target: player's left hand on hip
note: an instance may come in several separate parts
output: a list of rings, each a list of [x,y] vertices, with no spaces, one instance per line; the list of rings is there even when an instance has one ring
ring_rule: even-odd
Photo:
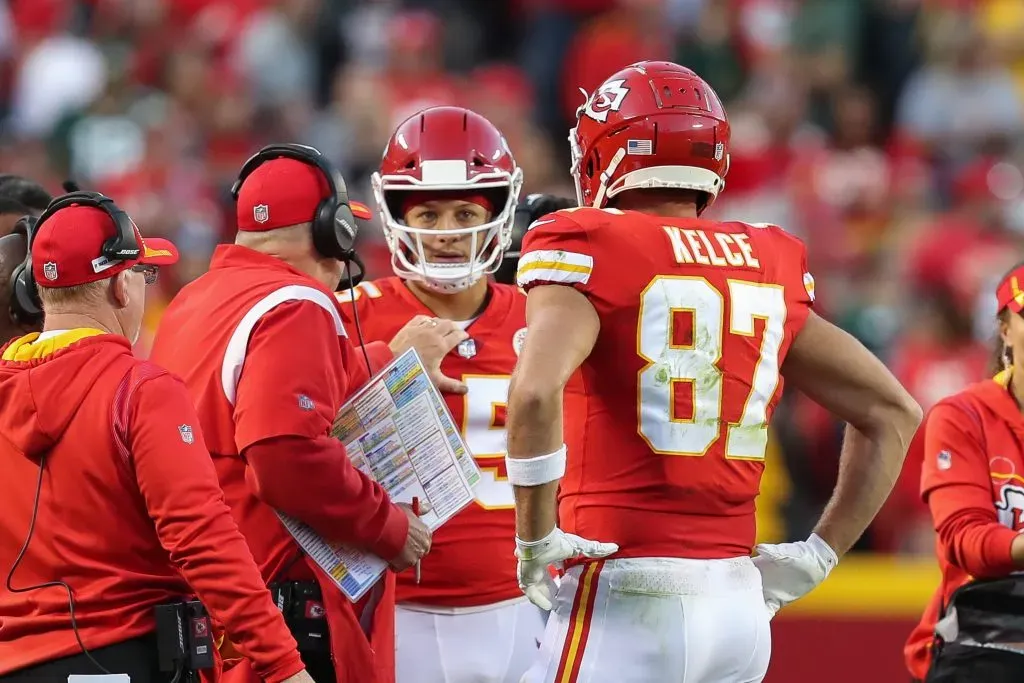
[[[598,559],[606,557],[618,551],[617,544],[589,540],[576,535],[566,533],[555,527],[549,534],[540,540],[529,542],[516,538],[516,556],[518,560],[517,574],[520,588],[532,603],[545,610],[551,610],[555,593],[557,587],[548,569],[549,565],[559,566],[564,560],[581,558]]]
[[[777,544],[761,544],[756,546],[757,555],[752,559],[761,576],[765,603],[772,617],[783,606],[805,595],[822,582],[838,562],[838,557],[832,548],[816,534],[811,534],[807,541]]]

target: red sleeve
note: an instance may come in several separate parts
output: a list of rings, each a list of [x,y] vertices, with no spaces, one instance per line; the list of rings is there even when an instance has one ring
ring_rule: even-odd
[[[351,465],[343,444],[327,435],[313,439],[283,436],[262,441],[248,447],[242,454],[249,466],[246,472],[247,481],[258,497],[273,508],[304,522],[328,540],[366,549],[385,560],[394,559],[403,548],[408,530],[408,520],[404,512],[392,504],[381,486]]]
[[[757,253],[762,254],[776,254],[774,269],[770,273],[770,282],[783,285],[787,307],[786,328],[794,337],[802,328],[810,314],[815,298],[815,281],[808,268],[807,249],[802,240],[778,226],[767,224],[762,226],[765,239]]]
[[[248,463],[247,479],[257,496],[267,504],[306,523],[324,537],[356,543],[358,538],[369,542],[357,544],[388,560],[397,555],[404,543],[407,523],[404,513],[392,504],[383,488],[352,465],[343,446],[328,436],[335,416],[346,396],[349,367],[356,365],[348,339],[339,336],[332,315],[312,301],[299,301],[282,304],[267,313],[253,331],[238,386],[235,409],[236,444]],[[400,529],[402,538],[395,548]]]
[[[332,315],[316,303],[303,300],[280,304],[264,315],[253,329],[237,387],[234,415],[236,447],[240,453],[253,443],[272,437],[293,435],[314,438],[328,433],[347,392],[347,370],[344,366],[342,344],[348,345],[347,339],[339,335]]]
[[[135,390],[128,419],[131,458],[138,485],[163,547],[214,619],[223,624],[231,641],[251,660],[257,673],[265,680],[275,683],[299,672],[303,667],[294,641],[279,610],[275,606],[248,547],[225,504],[214,466],[199,430],[199,421],[182,382],[167,373],[143,381]]]
[[[992,498],[987,456],[978,416],[970,410],[953,403],[939,403],[929,414],[925,429],[924,459],[922,471],[922,495],[931,512],[940,543],[948,561],[976,578],[1003,576],[1014,570],[1011,555],[1011,544],[1018,533],[999,523]]]
[[[549,214],[531,224],[524,237],[517,272],[517,284],[526,291],[535,286],[555,284],[570,286],[584,293],[590,291],[590,283],[595,267],[594,251],[586,227],[571,216],[577,211],[598,211],[594,209],[568,209]]]
[[[362,349],[353,341],[350,357],[352,359],[348,379],[348,385],[354,393],[374,375],[395,357],[386,342],[381,341],[367,342]],[[366,363],[367,359],[369,363],[369,375]],[[362,356],[365,348],[366,357]]]

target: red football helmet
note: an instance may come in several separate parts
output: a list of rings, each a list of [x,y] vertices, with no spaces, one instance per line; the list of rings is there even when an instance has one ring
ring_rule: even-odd
[[[450,292],[464,289],[499,267],[505,250],[511,242],[514,214],[522,184],[522,171],[516,164],[504,137],[496,127],[479,114],[460,107],[442,106],[424,109],[400,124],[386,147],[379,173],[373,174],[372,183],[387,242],[392,254],[392,268],[399,277],[417,280],[437,291]],[[449,234],[470,235],[472,260],[467,263],[431,263],[426,259],[421,237],[438,234],[434,230],[409,227],[401,222],[401,207],[409,192],[463,191],[484,194],[493,199],[494,212],[491,221],[480,226],[444,231]]]
[[[601,208],[614,196],[629,189],[650,188],[673,188],[695,190],[708,195],[701,211],[711,204],[722,189],[729,166],[730,127],[721,101],[712,88],[691,70],[670,62],[647,61],[634,64],[609,77],[577,111],[577,125],[570,132],[572,167],[579,205]]]

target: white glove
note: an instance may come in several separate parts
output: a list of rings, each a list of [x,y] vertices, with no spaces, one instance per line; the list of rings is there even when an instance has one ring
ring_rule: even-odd
[[[823,581],[839,561],[834,550],[817,534],[811,534],[807,541],[777,544],[759,544],[755,549],[759,554],[752,559],[761,575],[765,603],[772,617],[782,607],[804,596]]]
[[[551,611],[552,607],[552,599],[556,591],[557,587],[547,568],[551,565],[560,566],[565,559],[586,558],[597,559],[606,557],[618,551],[617,544],[589,540],[572,534],[568,534],[555,527],[548,535],[537,541],[527,542],[516,538],[517,575],[520,588],[531,602],[542,609]]]

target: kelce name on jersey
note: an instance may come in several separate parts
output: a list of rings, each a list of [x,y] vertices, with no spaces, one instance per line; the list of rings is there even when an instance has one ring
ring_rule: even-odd
[[[662,226],[668,236],[677,262],[683,264],[695,264],[725,267],[737,267],[744,266],[755,269],[760,268],[760,263],[753,253],[746,234],[733,234],[714,232],[709,233],[699,229],[687,229],[676,227]]]

